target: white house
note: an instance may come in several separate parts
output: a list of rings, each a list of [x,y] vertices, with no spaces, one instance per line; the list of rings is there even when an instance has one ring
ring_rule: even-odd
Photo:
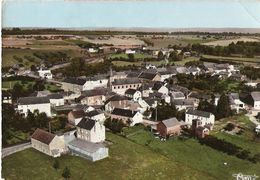
[[[153,87],[152,90],[155,91],[156,91],[165,95],[168,95],[169,90],[168,89],[165,85],[164,83],[160,82],[156,82]]]
[[[213,114],[209,112],[202,111],[190,109],[188,109],[185,114],[185,123],[190,124],[188,125],[192,125],[192,120],[197,119],[201,120],[202,124],[201,124],[202,126],[209,125],[214,125],[215,119],[215,118],[214,114]]]
[[[38,73],[41,78],[52,79],[53,78],[52,75],[51,70],[47,69],[42,69],[42,67],[39,71],[38,69]]]
[[[172,101],[175,106],[178,111],[185,110],[189,108],[194,108],[194,102],[192,100],[186,99],[177,99]]]
[[[126,51],[125,49],[125,54],[135,54],[137,52],[135,50],[127,49]]]
[[[245,107],[245,103],[242,102],[239,98],[239,94],[237,93],[231,93],[229,94],[229,98],[231,109],[237,110],[236,111],[238,114],[239,112],[240,109],[244,109]]]
[[[96,48],[88,48],[88,52],[91,53],[97,53],[98,51],[98,49]]]
[[[125,94],[126,90],[131,89],[138,89],[142,85],[141,81],[137,78],[127,78],[125,79],[115,79],[112,83],[112,91],[118,94],[123,95]]]
[[[18,109],[17,107],[18,112],[24,114],[26,117],[28,112],[29,111],[33,112],[38,109],[39,113],[46,113],[47,116],[51,116],[51,106],[50,101],[48,97],[21,97],[23,98],[19,98],[17,102],[18,104]]]
[[[256,92],[252,92],[251,95],[253,99],[253,108],[257,110],[260,110],[260,91],[254,91]]]
[[[258,135],[260,132],[260,125],[259,125],[255,128],[255,131]]]
[[[143,121],[143,116],[140,112],[136,111],[134,111],[127,109],[114,108],[114,109],[111,114],[111,119],[116,119],[121,120],[126,124],[130,124],[128,125],[133,126],[138,123],[142,123]]]
[[[82,120],[78,123],[76,127],[77,129],[77,138],[87,141],[95,143],[102,142],[105,140],[105,126],[101,123],[95,120],[93,120],[89,118],[82,118]]]
[[[126,89],[125,96],[130,98],[134,100],[132,101],[137,101],[141,98],[142,94],[141,92],[135,89],[128,89],[127,91]]]
[[[64,141],[56,135],[53,134],[38,128],[35,131],[31,137],[31,141],[32,147],[33,148],[37,150],[50,156],[57,157],[58,157],[63,153],[67,150],[66,149]]]
[[[55,107],[56,106],[63,106],[64,104],[64,99],[62,94],[56,93],[54,93],[47,96],[49,98],[51,106]]]

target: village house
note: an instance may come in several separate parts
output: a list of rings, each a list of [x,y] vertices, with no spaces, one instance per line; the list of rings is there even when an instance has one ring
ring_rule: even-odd
[[[11,104],[12,104],[12,94],[10,92],[6,91],[2,91],[2,103]]]
[[[52,93],[54,94],[49,94],[47,97],[49,98],[51,106],[53,107],[57,106],[61,106],[64,105],[64,99],[62,94],[56,93]]]
[[[59,137],[58,136],[48,132],[41,129],[37,128],[33,134],[32,133],[31,140],[32,148],[33,148],[41,152],[53,157],[58,157],[63,153],[65,153],[66,149],[64,141]]]
[[[152,92],[154,93],[150,93],[148,98],[157,99],[163,100],[167,103],[171,103],[171,98],[168,94],[164,94],[157,92]]]
[[[125,96],[117,95],[115,95],[111,97],[107,100],[106,99],[105,106],[105,110],[106,112],[110,112],[115,108],[126,108],[128,105],[129,98]]]
[[[76,78],[71,77],[64,79],[64,81],[62,83],[62,89],[66,92],[71,91],[75,93],[80,94],[81,91],[83,91],[83,87],[86,82],[86,80],[82,78]]]
[[[237,113],[239,113],[239,110],[244,109],[245,109],[245,103],[242,102],[239,98],[239,94],[237,93],[230,93],[229,95],[229,99],[230,105],[232,110],[236,110]]]
[[[185,99],[185,96],[182,92],[178,91],[173,91],[170,93],[171,95],[172,100],[174,100],[183,99],[181,100]]]
[[[194,102],[192,100],[186,99],[177,99],[172,101],[173,105],[175,105],[175,106],[178,111],[185,110],[190,108],[194,108]]]
[[[149,94],[152,93],[153,93],[152,87],[153,88],[155,82],[146,82],[148,83],[143,83],[141,87],[140,86],[139,91],[141,91],[142,95],[142,97],[149,97]]]
[[[166,86],[166,84],[162,82],[155,82],[154,86],[153,86],[152,90],[163,94],[166,95],[168,95],[169,90],[168,89]]]
[[[42,69],[38,70],[38,73],[41,78],[46,79],[52,79],[53,78],[53,74],[52,76],[51,70],[47,69],[40,68]]]
[[[127,78],[127,73],[125,72],[121,72],[111,71],[110,75],[109,80],[110,83],[114,81],[116,79],[123,79]]]
[[[106,119],[105,114],[100,110],[93,110],[85,113],[85,117],[87,117],[91,119],[95,120],[99,122],[104,123],[104,122]]]
[[[145,71],[141,73],[138,77],[140,80],[145,81],[161,81],[161,77],[159,73],[153,72],[147,72]]]
[[[82,91],[81,96],[79,97],[81,104],[90,105],[90,106],[99,105],[103,105],[106,100],[106,97],[108,93],[107,89],[101,88],[100,89],[96,89],[90,90]]]
[[[81,120],[84,116],[85,117],[86,112],[82,109],[74,109],[68,113],[68,122],[73,125],[77,125]]]
[[[93,162],[103,159],[107,157],[108,157],[108,148],[103,145],[104,144],[98,143],[94,143],[80,139],[77,138],[68,143],[68,148],[71,154],[74,155],[79,156],[83,158],[87,159]]]
[[[200,138],[205,138],[208,134],[209,136],[210,129],[206,126],[208,125],[204,125],[203,127],[202,122],[202,121],[198,119],[193,119],[192,122],[192,129],[191,127],[194,136]]]
[[[130,98],[134,101],[138,101],[142,96],[141,92],[135,89],[128,89],[127,91],[126,89],[125,96]]]
[[[48,97],[22,97],[17,100],[18,107],[17,108],[18,112],[27,116],[28,112],[28,111],[33,112],[38,109],[39,113],[46,113],[46,115],[50,117],[51,115],[51,106],[50,101]]]
[[[254,91],[256,92],[251,92],[251,96],[253,100],[253,108],[256,110],[260,110],[260,91],[258,92]]]
[[[181,126],[184,124],[180,122],[174,117],[172,118],[171,118],[164,120],[160,121],[157,125],[157,130],[161,136],[166,138],[167,137],[173,136],[177,136],[181,134]]]
[[[126,51],[125,49],[125,54],[135,54],[137,52],[135,50],[127,49]]]
[[[108,77],[105,73],[104,75],[98,74],[100,75],[96,75],[89,77],[87,77],[83,86],[83,91],[96,89],[97,88],[107,88],[108,84]]]
[[[158,72],[161,76],[161,81],[163,82],[168,79],[171,78],[171,77],[176,75],[177,73],[176,68],[168,67],[170,68],[158,68],[157,70]]]
[[[128,125],[133,126],[136,124],[144,122],[143,121],[143,116],[140,112],[136,111],[134,111],[127,109],[116,108],[112,111],[111,115],[111,119],[113,119],[122,120],[124,124]]]
[[[187,125],[192,125],[192,120],[197,119],[201,121],[201,125],[203,126],[208,125],[213,127],[213,126],[215,122],[215,118],[214,114],[210,113],[211,112],[199,111],[201,110],[188,109],[185,114],[185,123],[189,124]]]
[[[84,118],[86,117],[82,118],[80,122],[76,125],[77,131],[77,138],[82,139],[82,140],[91,142],[96,143],[105,141],[105,127],[103,124],[103,123],[97,121],[89,118]]]
[[[113,92],[118,93],[116,94],[124,95],[127,89],[138,89],[142,84],[140,80],[136,78],[128,78],[124,79],[115,79],[112,83],[112,87],[111,87]]]

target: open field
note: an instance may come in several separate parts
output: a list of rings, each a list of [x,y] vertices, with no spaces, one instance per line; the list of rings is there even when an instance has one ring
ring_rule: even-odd
[[[113,54],[108,57],[109,59],[120,58],[128,59],[128,54],[122,53],[118,54]],[[152,57],[149,55],[139,53],[135,53],[137,54],[134,54],[134,58],[137,59],[142,59]]]
[[[62,52],[66,53],[69,56],[73,58],[73,57],[77,57],[82,56],[81,52],[77,50],[69,49],[62,49],[58,50],[50,49],[37,49],[39,50],[33,49],[9,49],[3,48],[2,53],[2,65],[3,67],[7,67],[11,66],[15,64],[22,63],[27,67],[29,67],[33,64],[40,64],[41,60],[37,57],[32,54],[37,52],[44,53],[49,53],[54,52],[52,53]],[[32,61],[31,62],[24,57],[26,56],[30,56],[35,59]],[[22,58],[22,62],[17,61],[14,57],[15,56],[19,58]]]
[[[234,39],[220,40],[214,41],[203,43],[202,43],[203,45],[214,46],[227,46],[233,42],[233,43],[237,43],[238,41],[251,42],[259,42],[260,40],[256,38],[250,37],[242,37]]]
[[[96,44],[111,44],[117,46],[123,45],[128,46],[138,46],[145,45],[144,41],[141,40],[135,36],[126,35],[126,36],[117,35],[115,36],[104,36],[88,38],[88,37],[83,38],[83,40]]]
[[[24,89],[26,89],[35,84],[35,81],[24,81],[19,80],[15,81],[2,81],[2,90],[6,90],[13,89],[13,86],[17,83],[18,83],[23,86]],[[45,83],[45,89],[51,91],[55,91],[59,89],[60,88],[55,85],[50,83]]]
[[[224,61],[231,62],[229,61],[240,63],[260,63],[260,58],[258,57],[253,58],[249,58],[233,57],[226,57],[220,56],[206,55],[202,55],[202,57],[209,59]]]
[[[107,139],[114,143],[109,148],[109,158],[94,163],[79,157],[67,155],[58,158],[61,167],[57,171],[52,167],[54,159],[33,149],[30,149],[19,152],[3,159],[2,169],[3,177],[9,180],[24,179],[49,179],[50,176],[53,179],[62,179],[61,175],[65,166],[69,167],[71,174],[71,179],[119,179],[117,180],[126,179],[172,179],[174,176],[174,179],[214,179],[209,174],[194,170],[194,167],[190,168],[170,159],[159,153],[152,150],[145,146],[137,144],[117,135],[107,133]]]
[[[142,66],[143,62],[144,64],[144,61],[131,62],[123,61],[112,61],[113,65],[118,66],[132,66],[130,65],[140,66],[138,67]],[[145,62],[151,64],[157,66],[164,65],[168,64],[164,61],[147,61],[149,62]]]
[[[135,131],[138,133],[129,132],[131,133],[126,133],[127,138],[138,144],[148,147],[148,148],[165,156],[173,161],[192,167],[198,170],[209,174],[217,179],[233,179],[232,174],[240,172],[244,174],[255,174],[259,175],[260,163],[255,164],[248,161],[240,159],[234,156],[228,155],[226,154],[211,148],[205,145],[201,145],[197,140],[192,138],[188,139],[171,138],[166,142],[162,142],[154,137],[149,131],[141,129]],[[229,135],[223,132],[215,133],[214,136],[225,140],[243,148],[248,149],[251,153],[255,154],[260,152],[260,142],[256,142],[252,140],[245,139],[246,134],[251,130],[247,128],[245,133],[241,135]],[[239,121],[243,122],[248,120],[242,116]],[[228,165],[223,165],[225,161]]]

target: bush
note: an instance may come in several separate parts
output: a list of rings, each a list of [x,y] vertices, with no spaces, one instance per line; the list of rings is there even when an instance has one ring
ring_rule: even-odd
[[[53,168],[57,170],[58,169],[60,168],[60,165],[58,160],[56,158],[53,164]]]
[[[70,178],[71,175],[70,172],[69,168],[66,166],[63,171],[62,176],[63,177],[66,179]]]

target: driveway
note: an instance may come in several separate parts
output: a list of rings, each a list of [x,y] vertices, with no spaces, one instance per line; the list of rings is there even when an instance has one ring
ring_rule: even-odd
[[[27,142],[29,143],[25,143],[9,147],[5,148],[2,149],[2,158],[3,158],[14,153],[27,149],[31,147],[31,142]]]

